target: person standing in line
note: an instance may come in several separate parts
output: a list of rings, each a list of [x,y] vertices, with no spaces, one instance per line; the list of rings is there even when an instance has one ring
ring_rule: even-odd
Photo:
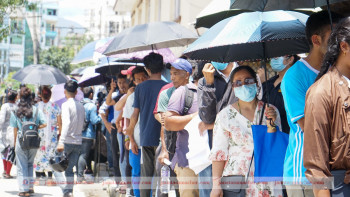
[[[61,134],[57,148],[57,152],[61,152],[63,151],[69,161],[68,166],[65,172],[66,184],[63,190],[64,197],[69,197],[73,195],[74,178],[73,167],[76,166],[78,161],[81,150],[82,142],[82,136],[83,126],[85,118],[85,112],[83,104],[76,100],[75,96],[77,92],[78,85],[75,80],[69,80],[64,86],[64,93],[67,100],[66,102],[62,104],[62,127]]]
[[[7,103],[6,103],[1,106],[0,117],[1,142],[3,146],[5,149],[2,153],[3,164],[4,170],[3,174],[2,174],[5,179],[8,179],[13,178],[10,174],[12,166],[11,162],[6,160],[9,152],[10,148],[14,147],[13,129],[14,128],[10,126],[10,121],[12,110],[13,112],[16,108],[17,91],[13,90],[8,90],[8,92],[6,96],[7,98]]]
[[[349,117],[350,113],[349,109],[350,83],[350,16],[338,23],[334,29],[329,39],[327,52],[323,61],[321,69],[314,85],[310,87],[306,95],[305,112],[305,122],[307,122],[304,127],[304,165],[306,169],[305,174],[307,178],[313,185],[313,192],[316,197],[341,197],[350,196],[350,179],[349,174],[350,168],[349,151],[350,122]],[[333,188],[329,187],[332,185],[331,178],[334,177]],[[326,185],[319,184],[323,182]]]
[[[86,181],[84,178],[84,171],[87,166],[86,172],[85,173],[88,174],[92,174],[92,171],[88,171],[89,169],[91,170],[91,160],[89,159],[89,155],[92,145],[93,147],[94,140],[96,137],[96,132],[94,126],[95,125],[101,121],[100,115],[99,117],[97,113],[97,108],[95,104],[92,100],[93,96],[93,89],[90,87],[85,87],[84,89],[83,87],[84,98],[82,102],[85,110],[85,123],[86,125],[82,133],[82,146],[81,153],[78,160],[78,182],[81,182]]]
[[[37,108],[34,104],[32,94],[30,89],[26,87],[22,87],[20,91],[20,100],[17,107],[16,111],[11,114],[10,122],[10,126],[14,128],[14,142],[16,156],[17,174],[17,179],[20,192],[17,194],[20,196],[29,196],[34,192],[33,183],[34,185],[33,174],[34,170],[33,167],[34,159],[38,149],[32,149],[26,150],[22,149],[21,145],[19,140],[22,135],[22,122],[27,121],[32,121],[36,120],[35,124],[38,126],[38,130],[46,127],[46,122],[42,111]]]
[[[49,87],[45,86],[42,86],[39,93],[42,101],[37,102],[37,107],[43,112],[47,122],[47,127],[38,131],[41,138],[41,146],[38,151],[34,161],[34,167],[37,178],[42,178],[46,177],[45,172],[46,170],[48,174],[48,179],[45,183],[49,186],[52,186],[56,184],[52,180],[52,175],[53,175],[51,167],[49,165],[49,161],[50,157],[54,156],[54,153],[56,149],[58,141],[58,137],[60,134],[62,125],[61,114],[61,110],[58,105],[50,101],[51,95],[52,93]]]
[[[134,194],[136,197],[140,197],[139,183],[141,170],[141,162],[140,164],[141,157],[140,136],[140,132],[139,121],[138,121],[135,127],[134,131],[134,135],[130,136],[127,137],[129,137],[129,161],[132,168],[132,172],[131,170],[132,176],[132,187],[133,185]],[[134,98],[135,94],[133,93],[127,98],[125,106],[123,110],[123,116],[126,120],[126,122],[125,126],[128,127],[130,122],[130,119],[134,110],[132,106],[134,101]],[[140,84],[148,79],[148,75],[144,68],[142,67],[137,67],[133,69],[132,73],[132,77],[136,86],[136,87]],[[126,143],[126,147],[127,145],[128,143]]]
[[[199,130],[203,132],[208,129],[209,143],[209,147],[212,148],[212,131],[217,114],[225,107],[234,102],[238,100],[234,95],[230,81],[230,77],[233,70],[239,66],[235,63],[224,63],[212,62],[204,65],[202,72],[203,72],[204,77],[199,80],[197,89],[198,93],[198,106],[199,110],[198,113],[202,121],[199,125]],[[209,197],[212,186],[212,179],[210,178],[212,175],[212,166],[210,165],[205,169],[198,174],[199,188],[199,193],[200,197]],[[205,184],[200,184],[200,182],[209,182],[209,185]]]
[[[176,140],[171,142],[176,144],[175,153],[171,161],[172,162],[171,167],[176,174],[177,180],[179,180],[179,190],[180,196],[199,196],[198,183],[197,185],[198,177],[191,168],[190,170],[186,155],[189,151],[188,146],[189,136],[188,131],[184,130],[185,126],[198,114],[197,93],[197,87],[193,83],[189,83],[189,78],[192,73],[192,65],[187,60],[181,59],[177,59],[175,62],[171,63],[172,68],[171,71],[173,81],[175,89],[168,102],[167,109],[165,113],[164,124],[167,131],[172,132],[176,132],[177,136]],[[186,106],[186,102],[189,92],[193,93],[191,106]],[[190,182],[190,184],[183,184],[186,182]],[[185,107],[189,107],[190,108],[185,110]]]
[[[163,57],[159,54],[151,52],[150,54],[144,57],[143,62],[145,64],[145,68],[149,76],[149,79],[138,85],[135,90],[135,97],[133,105],[134,109],[133,113],[131,117],[129,126],[126,130],[126,135],[130,136],[134,135],[135,126],[139,119],[140,114],[140,138],[141,152],[142,157],[141,162],[141,182],[147,183],[151,183],[153,175],[154,175],[156,159],[155,154],[156,149],[159,144],[160,133],[161,127],[160,123],[155,119],[153,114],[153,110],[156,104],[158,94],[161,88],[168,83],[161,80],[161,73],[164,67]],[[140,189],[144,189],[140,192],[142,197],[149,197],[151,193],[150,185],[146,184],[147,185],[140,185]]]
[[[308,188],[310,184],[304,175],[306,170],[303,164],[303,156],[304,132],[305,121],[304,116],[305,98],[307,90],[314,82],[318,74],[321,67],[322,61],[327,50],[327,45],[330,33],[331,33],[330,19],[327,11],[322,11],[320,12],[314,13],[307,19],[305,31],[307,39],[310,46],[310,51],[307,57],[301,59],[292,66],[286,73],[281,84],[281,89],[284,101],[288,122],[290,129],[289,141],[286,152],[283,174],[283,181],[286,186],[288,197],[310,197],[314,196],[311,188]],[[332,13],[332,18],[334,25],[341,18],[338,14]]]
[[[267,81],[265,81],[265,71],[262,67],[258,70],[258,74],[260,78],[262,83],[263,93],[262,101],[271,103],[272,105],[276,106],[280,113],[282,124],[282,128],[280,128],[280,130],[288,134],[290,129],[288,123],[284,106],[283,98],[280,86],[283,78],[288,69],[297,62],[300,58],[299,56],[295,55],[287,55],[285,56],[271,59],[270,64],[273,71],[278,73],[279,74],[271,78]],[[267,94],[269,94],[269,102],[267,99]]]

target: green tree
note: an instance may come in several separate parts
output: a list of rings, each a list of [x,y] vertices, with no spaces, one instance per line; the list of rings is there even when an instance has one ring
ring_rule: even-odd
[[[6,88],[11,88],[15,90],[18,90],[21,83],[21,82],[18,81],[14,79],[12,79],[12,76],[17,72],[10,72],[8,75],[1,84],[0,87],[0,95],[1,97],[4,93]],[[35,86],[33,85],[27,85],[27,87],[28,87],[33,91],[35,90]]]
[[[69,74],[71,70],[70,63],[72,59],[72,58],[69,53],[69,48],[65,47],[61,48],[55,47],[57,46],[53,46],[47,50],[44,50],[40,52],[40,64],[44,64],[53,66],[57,68],[66,74]]]
[[[27,1],[28,0],[0,0],[0,41],[1,41],[8,36],[10,32],[9,29],[10,27],[6,24],[4,24],[4,17],[12,11],[17,8],[25,5],[29,5]],[[31,3],[30,6],[32,5]]]

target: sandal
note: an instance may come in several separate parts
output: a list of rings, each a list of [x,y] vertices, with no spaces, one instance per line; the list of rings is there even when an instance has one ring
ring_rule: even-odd
[[[30,193],[28,192],[20,192],[19,191],[18,196],[24,196],[29,197],[30,195]]]
[[[12,179],[13,177],[13,176],[6,174],[4,176],[5,179]]]
[[[29,189],[28,193],[31,194],[35,193],[34,192],[34,189]]]

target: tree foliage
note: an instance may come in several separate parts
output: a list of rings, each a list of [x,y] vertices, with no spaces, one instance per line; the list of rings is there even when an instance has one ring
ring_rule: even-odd
[[[16,90],[18,90],[21,83],[21,82],[18,81],[14,79],[12,79],[12,76],[16,73],[14,72],[10,72],[7,77],[7,78],[4,79],[3,83],[1,83],[0,88],[0,96],[4,95],[5,89],[10,88]],[[31,85],[27,84],[27,88],[28,87],[33,91],[35,90],[35,86],[33,85]]]
[[[0,0],[0,41],[1,41],[9,35],[9,26],[6,24],[4,24],[4,17],[16,8],[27,5],[32,6],[35,4],[29,4],[27,0]]]
[[[70,63],[73,59],[77,52],[89,42],[93,39],[85,37],[87,36],[84,36],[81,37],[75,36],[72,37],[66,38],[66,46],[64,47],[58,48],[60,47],[53,46],[47,50],[43,50],[40,54],[40,59],[39,63],[41,64],[45,64],[53,66],[59,69],[63,72],[68,75],[73,69],[80,67],[93,65],[93,62],[89,62],[77,65],[72,66]]]

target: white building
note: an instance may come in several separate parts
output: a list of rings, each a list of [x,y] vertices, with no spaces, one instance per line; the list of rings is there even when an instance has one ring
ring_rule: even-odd
[[[101,0],[97,1],[88,2],[91,3],[91,7],[85,10],[85,22],[88,28],[87,35],[92,36],[94,40],[96,40],[114,36],[121,31],[126,28],[130,27],[130,23],[131,19],[128,13],[121,15],[117,14],[113,9],[114,4],[115,0]]]

